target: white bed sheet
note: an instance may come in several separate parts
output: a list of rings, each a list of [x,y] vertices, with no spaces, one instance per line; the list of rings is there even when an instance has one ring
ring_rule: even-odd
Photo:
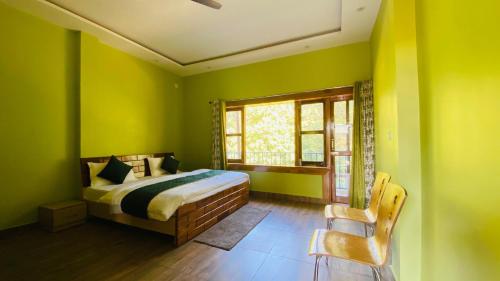
[[[89,201],[98,202],[100,198],[115,188],[119,187],[121,185],[116,184],[115,185],[97,186],[91,186],[84,188],[83,193],[83,197],[84,199]],[[148,177],[143,177],[138,179],[138,181],[147,180],[153,178],[150,176],[146,176]]]
[[[166,222],[175,212],[180,206],[203,199],[239,184],[250,180],[247,173],[227,171],[226,173],[201,180],[173,188],[165,191],[157,195],[150,203],[148,207],[148,218]],[[209,171],[208,169],[195,170],[195,171],[172,175],[165,175],[157,177],[146,177],[134,182],[125,183],[120,185],[115,185],[87,188],[84,192],[85,199],[110,205],[110,212],[115,214],[122,213],[121,206],[121,200],[130,192],[140,187],[176,178],[203,173]]]

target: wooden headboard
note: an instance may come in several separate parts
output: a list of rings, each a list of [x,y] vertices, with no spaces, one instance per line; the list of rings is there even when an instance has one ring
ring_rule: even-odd
[[[131,162],[132,164],[135,175],[138,178],[151,175],[147,158],[150,157],[157,157],[174,156],[174,152],[166,152],[164,153],[143,154],[137,155],[133,155],[115,156],[120,160],[126,162]],[[81,158],[80,161],[81,174],[83,187],[86,187],[90,186],[90,175],[89,168],[87,164],[88,162],[101,163],[108,162],[111,156],[106,156],[104,157]]]

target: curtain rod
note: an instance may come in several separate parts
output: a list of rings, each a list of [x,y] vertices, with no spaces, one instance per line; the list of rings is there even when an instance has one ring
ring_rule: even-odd
[[[254,100],[265,98],[269,98],[278,97],[303,93],[305,94],[310,93],[321,91],[332,90],[349,87],[354,87],[354,85],[347,85],[343,86],[340,86],[329,88],[320,89],[316,90],[310,90],[302,92],[293,92],[289,93],[279,94],[269,96],[265,96],[250,98],[238,99],[230,100],[225,101],[227,102],[245,101],[249,101]],[[207,103],[211,104],[214,102],[210,101]]]

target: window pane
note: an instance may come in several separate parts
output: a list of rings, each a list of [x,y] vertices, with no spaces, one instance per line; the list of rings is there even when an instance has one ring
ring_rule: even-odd
[[[346,101],[341,101],[339,102],[334,102],[334,123],[337,124],[345,124],[347,123],[347,119],[345,118],[347,117],[346,112]]]
[[[227,111],[226,114],[226,134],[240,134],[241,132],[241,123],[242,125],[241,118],[241,111]]]
[[[301,131],[315,131],[324,129],[323,122],[324,122],[323,115],[323,103],[315,103],[311,104],[305,104],[301,105]]]
[[[348,149],[348,133],[350,129],[351,125],[339,124],[335,124],[334,137],[334,151],[347,151]]]
[[[324,134],[303,134],[302,137],[302,162],[324,162]]]
[[[241,147],[242,147],[241,143],[242,139],[241,136],[229,136],[227,137],[226,138],[226,151],[227,159],[231,159],[236,160],[242,159],[242,151]]]
[[[335,156],[335,180],[336,196],[347,197],[349,196],[350,178],[350,168],[351,156]]]
[[[245,107],[245,119],[246,125],[245,129],[246,137],[245,143],[246,155],[246,164],[272,165],[291,166],[295,165],[295,104],[293,100],[288,102],[252,105]]]
[[[352,101],[349,101],[349,112],[347,112],[347,101],[341,101],[337,102],[334,102],[334,114],[333,118],[334,122],[333,127],[333,151],[349,151],[351,146],[349,145],[352,141],[351,142],[352,125],[352,114],[353,112]],[[349,121],[348,118],[347,113],[349,116]]]

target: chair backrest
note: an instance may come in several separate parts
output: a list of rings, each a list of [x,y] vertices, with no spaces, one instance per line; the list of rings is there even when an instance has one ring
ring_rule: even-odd
[[[383,195],[385,191],[386,187],[392,177],[388,174],[383,172],[378,172],[377,171],[376,176],[371,192],[371,197],[368,209],[369,213],[370,212],[374,219],[377,219],[377,216],[380,203]]]
[[[386,262],[390,245],[391,235],[400,213],[407,197],[407,193],[405,189],[399,185],[391,183],[389,183],[382,197],[380,206],[378,211],[378,215],[374,238],[384,265]]]

